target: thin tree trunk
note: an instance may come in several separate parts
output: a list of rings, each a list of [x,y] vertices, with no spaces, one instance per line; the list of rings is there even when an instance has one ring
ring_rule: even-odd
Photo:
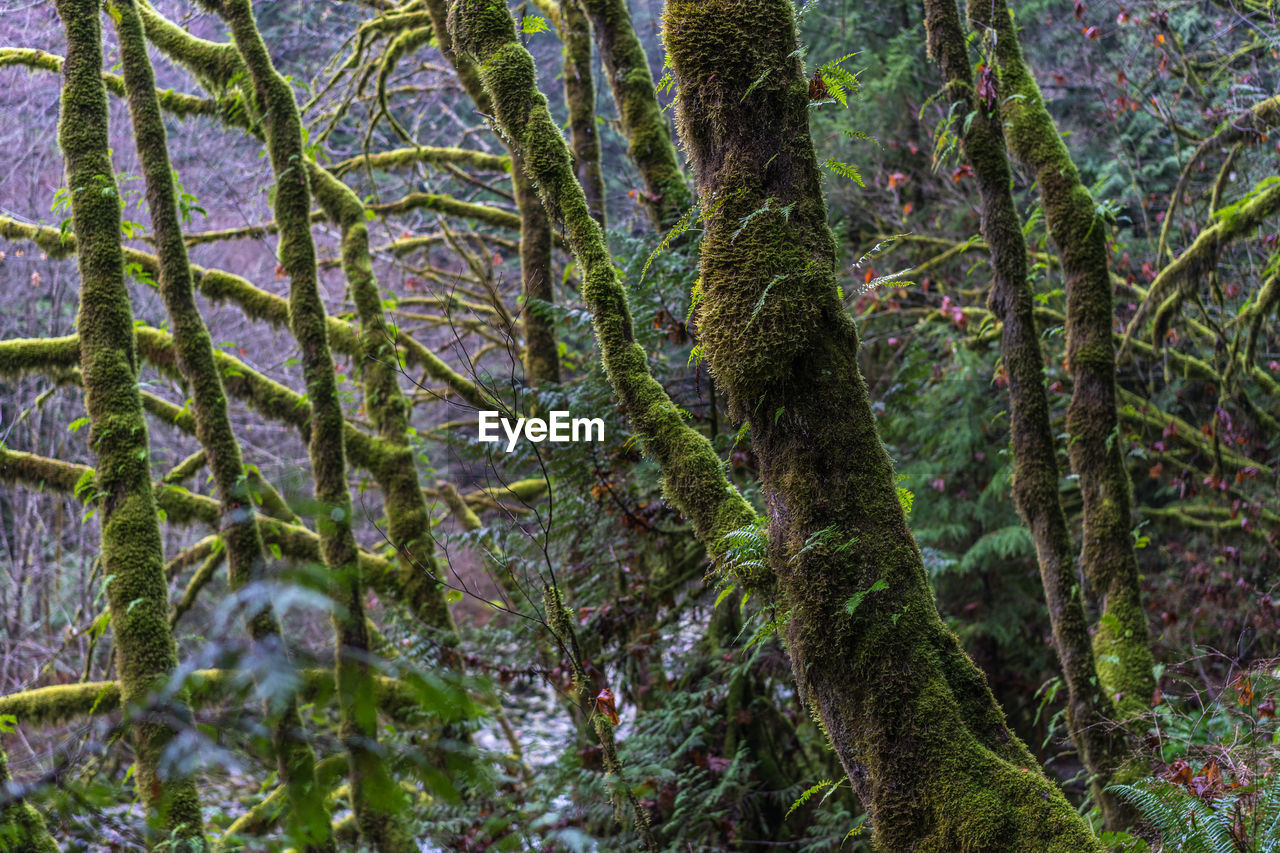
[[[102,37],[96,0],[59,0],[56,7],[66,29],[67,45],[58,139],[64,155],[81,282],[78,324],[85,402],[90,421],[90,444],[97,459],[95,484],[101,519],[101,571],[106,583],[122,698],[125,706],[144,707],[157,683],[171,677],[177,665],[177,651],[168,622],[169,605],[159,520],[152,491],[147,430],[138,389],[138,365],[131,307],[124,276],[119,195],[109,151],[107,94],[102,78]],[[162,752],[175,734],[171,722],[143,715],[131,725],[136,748],[135,788],[150,817],[177,841],[179,849],[200,850],[204,842],[199,797],[193,779],[162,777],[160,770]],[[188,717],[190,712],[179,703],[175,716]]]
[[[214,6],[229,27],[237,49],[249,73],[263,118],[268,154],[275,177],[274,212],[280,235],[279,260],[290,280],[290,327],[300,348],[302,368],[312,406],[309,447],[317,504],[317,531],[336,609],[333,619],[337,641],[335,672],[340,708],[339,735],[349,756],[351,803],[361,840],[382,853],[407,853],[415,848],[401,823],[404,799],[378,747],[376,694],[371,670],[368,633],[364,613],[364,586],[352,524],[352,503],[346,481],[344,419],[326,332],[326,315],[319,288],[314,242],[310,232],[311,193],[302,140],[302,125],[293,91],[273,65],[255,21],[250,0],[227,0]]]
[[[1057,247],[1067,284],[1067,360],[1074,387],[1067,414],[1068,449],[1073,471],[1078,477],[1083,500],[1082,562],[1090,594],[1096,598],[1102,612],[1092,637],[1097,675],[1124,721],[1146,713],[1155,688],[1146,614],[1142,605],[1132,533],[1131,490],[1123,455],[1125,440],[1117,421],[1113,298],[1106,240],[1106,227],[1046,107],[1036,81],[1024,62],[1013,22],[1004,0],[970,0],[969,16],[996,34],[995,52],[1002,89],[1000,100],[1010,152],[1035,173],[1050,235]]]
[[[523,159],[526,153],[507,143],[512,159],[512,183],[521,221],[522,323],[525,341],[522,359],[527,381],[531,384],[559,381],[559,353],[554,331],[553,314],[547,307],[554,302],[551,254],[551,228],[545,211],[538,201],[537,191],[530,185]],[[425,0],[432,22],[439,50],[452,65],[463,88],[481,113],[491,116],[493,106],[480,80],[479,72],[466,56],[459,56],[453,49],[452,38],[446,25],[447,11],[446,0]]]
[[[600,139],[596,127],[596,94],[592,62],[592,44],[590,23],[578,0],[560,0],[558,21],[560,37],[564,47],[564,84],[570,142],[577,177],[586,197],[589,211],[603,229],[607,230],[605,186],[601,164],[602,157]]]
[[[265,577],[266,555],[256,521],[240,447],[231,424],[226,397],[217,368],[211,338],[196,305],[188,256],[184,245],[165,130],[143,26],[134,0],[114,0],[111,5],[118,35],[126,88],[159,261],[159,291],[171,320],[177,361],[190,390],[197,437],[205,451],[222,508],[221,536],[225,546],[230,589],[237,590]],[[291,697],[284,703],[269,702],[268,714],[280,775],[285,784],[291,809],[290,827],[294,839],[314,850],[331,850],[329,813],[314,784],[315,755],[307,741],[295,701]],[[267,600],[246,615],[251,637],[263,652],[274,655],[287,654],[280,636],[280,628]]]
[[[948,92],[967,118],[960,139],[964,155],[972,165],[981,197],[982,234],[990,248],[994,276],[989,301],[993,313],[1002,321],[1001,356],[1009,376],[1014,502],[1033,538],[1055,643],[1067,690],[1067,728],[1090,777],[1091,790],[1109,829],[1122,829],[1132,823],[1133,812],[1105,789],[1127,752],[1122,734],[1114,730],[1114,707],[1098,681],[1075,563],[1075,555],[1060,498],[1058,465],[1044,382],[1043,359],[1034,318],[1033,290],[1027,278],[1027,251],[1020,218],[1011,191],[1012,178],[994,94],[983,98],[975,91],[966,40],[955,0],[925,0],[924,9],[929,51],[946,77]]]
[[[457,644],[456,629],[444,595],[445,591],[431,533],[431,522],[408,435],[410,408],[399,385],[399,365],[397,344],[382,312],[382,299],[373,270],[364,206],[353,190],[314,162],[310,166],[316,198],[342,232],[341,263],[357,310],[364,353],[361,363],[365,405],[383,442],[380,450],[370,461],[370,470],[382,491],[390,539],[397,551],[402,598],[425,625],[437,632],[433,640],[447,651]]]
[[[628,144],[628,152],[641,177],[640,200],[655,228],[664,231],[670,229],[693,202],[690,190],[680,166],[667,121],[657,100],[654,81],[644,49],[634,30],[626,0],[579,0],[591,22],[592,30],[605,67],[622,130]]]

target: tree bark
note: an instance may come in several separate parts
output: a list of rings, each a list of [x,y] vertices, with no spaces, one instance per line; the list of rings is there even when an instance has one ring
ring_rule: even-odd
[[[836,255],[808,127],[809,94],[797,48],[792,6],[785,0],[672,0],[664,15],[664,38],[679,90],[677,122],[705,206],[715,205],[702,242],[699,327],[707,359],[736,416],[748,420],[768,510],[770,548],[792,664],[801,695],[815,710],[870,816],[877,846],[894,851],[1015,850],[1099,850],[1087,826],[1008,729],[982,675],[943,624],[897,495],[894,472],[879,436],[857,360],[858,337],[838,294]]]
[[[409,853],[415,847],[401,823],[404,800],[377,745],[377,711],[364,606],[364,583],[352,526],[352,503],[346,481],[344,421],[326,329],[326,314],[319,290],[315,248],[310,231],[311,190],[302,139],[302,126],[293,90],[274,67],[255,22],[250,0],[209,1],[228,25],[236,47],[248,71],[262,116],[267,150],[275,178],[274,213],[280,235],[279,260],[290,280],[289,317],[291,330],[300,348],[303,373],[313,408],[308,449],[313,472],[315,498],[320,508],[315,521],[336,610],[333,618],[337,642],[335,672],[340,707],[339,734],[348,755],[352,807],[361,839],[381,853]]]

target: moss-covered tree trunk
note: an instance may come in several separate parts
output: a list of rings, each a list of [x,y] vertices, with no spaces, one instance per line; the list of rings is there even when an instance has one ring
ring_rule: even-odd
[[[807,126],[808,90],[797,57],[791,5],[787,3],[697,2],[668,5],[666,42],[679,79],[686,136],[705,197],[719,205],[704,242],[702,328],[709,356],[733,397],[737,411],[750,415],[768,498],[776,574],[797,679],[805,699],[818,710],[844,767],[872,813],[877,841],[888,850],[1100,850],[1087,827],[1008,730],[984,680],[937,615],[918,551],[906,526],[889,462],[878,436],[856,360],[857,338],[836,294],[834,251]],[[755,521],[727,486],[713,452],[710,465],[644,367],[644,352],[633,342],[624,294],[572,173],[568,152],[536,89],[532,58],[517,42],[509,13],[489,0],[454,0],[449,21],[457,45],[475,55],[501,127],[527,150],[544,203],[558,212],[585,274],[584,298],[592,312],[605,366],[636,430],[663,468],[668,497],[686,514],[713,555],[723,552],[722,534]],[[769,197],[791,207],[790,217],[758,215],[733,237]],[[744,101],[749,86],[763,76],[766,82]]]
[[[382,310],[382,299],[372,265],[364,205],[352,190],[322,167],[310,164],[317,199],[342,232],[341,261],[360,323],[363,357],[361,361],[365,405],[383,442],[380,450],[370,461],[371,472],[381,488],[390,541],[397,549],[401,598],[426,626],[436,632],[433,640],[448,650],[456,643],[455,627],[448,607],[431,534],[431,520],[418,476],[414,453],[409,442],[409,406],[399,385],[399,357],[395,335]]]
[[[1141,601],[1136,555],[1133,547],[1130,485],[1123,458],[1124,441],[1117,418],[1113,300],[1105,225],[1044,103],[1043,97],[1022,55],[1013,21],[1004,0],[970,0],[969,17],[992,30],[1001,86],[1000,107],[1007,126],[1009,151],[1035,173],[1050,235],[1057,249],[1067,283],[1067,362],[1074,387],[1067,414],[1068,448],[1073,471],[1077,475],[1083,499],[1082,562],[1091,595],[1097,598],[1101,613],[1092,638],[1098,676],[1122,718],[1130,719],[1147,711],[1155,687],[1146,615]]]
[[[605,186],[601,164],[601,143],[596,127],[596,93],[592,62],[592,45],[590,23],[578,0],[560,0],[558,26],[564,52],[564,84],[570,142],[577,178],[583,189],[591,215],[603,228],[607,228]]]
[[[230,589],[236,590],[265,577],[266,554],[258,527],[240,447],[234,434],[210,336],[196,305],[189,261],[183,237],[163,119],[148,54],[144,28],[134,0],[112,0],[111,9],[119,39],[124,78],[139,158],[142,166],[159,267],[159,289],[171,322],[178,365],[189,386],[197,437],[205,453],[221,505],[221,538],[225,545]],[[306,741],[295,701],[291,698],[267,707],[281,779],[285,781],[291,808],[291,829],[294,839],[314,850],[331,850],[330,819],[324,799],[315,789],[313,751]],[[246,615],[250,634],[262,652],[274,655],[286,655],[277,620],[266,601]],[[205,564],[213,568],[222,557],[221,553]]]
[[[334,624],[337,640],[335,671],[340,708],[339,735],[348,754],[351,804],[362,841],[382,853],[407,853],[415,848],[401,824],[404,799],[378,746],[376,693],[371,671],[367,625],[364,613],[364,585],[352,523],[352,503],[346,481],[344,421],[327,334],[325,309],[320,295],[314,242],[310,232],[311,191],[302,139],[302,126],[294,94],[287,81],[275,69],[256,24],[250,0],[210,3],[228,24],[235,45],[249,73],[263,121],[268,153],[275,179],[274,212],[279,229],[279,260],[290,281],[290,328],[300,348],[303,373],[312,407],[308,450],[312,466],[321,550],[335,604]]]
[[[1014,502],[1033,538],[1056,648],[1068,692],[1067,728],[1090,777],[1092,792],[1110,829],[1121,829],[1133,822],[1130,810],[1105,790],[1124,755],[1123,739],[1113,729],[1114,707],[1098,681],[1075,563],[1075,556],[1059,494],[1059,470],[1050,419],[1039,336],[1034,319],[1034,294],[1027,276],[1027,251],[1020,218],[1012,194],[1012,180],[997,104],[982,101],[975,91],[966,40],[955,0],[924,0],[928,49],[945,76],[948,93],[966,119],[959,139],[965,156],[972,165],[981,198],[981,228],[991,252],[993,282],[988,304],[1002,323],[1000,349],[1009,378]]]
[[[528,179],[522,151],[508,144],[512,159],[513,188],[521,218],[522,325],[525,341],[522,359],[527,381],[531,384],[559,381],[559,352],[554,332],[553,315],[548,308],[554,301],[551,255],[551,231],[546,212],[538,202],[537,192]],[[425,0],[440,51],[452,65],[464,90],[482,114],[492,114],[492,106],[481,82],[478,71],[467,57],[456,54],[446,23],[447,0]]]
[[[65,160],[81,284],[78,325],[85,404],[91,423],[89,441],[97,460],[95,484],[100,508],[101,538],[100,568],[106,584],[122,699],[126,706],[144,707],[153,688],[173,673],[178,659],[168,620],[169,605],[159,521],[151,486],[148,436],[138,389],[138,365],[131,307],[125,281],[121,240],[121,204],[109,151],[107,95],[102,78],[102,43],[98,3],[93,0],[59,0],[56,7],[66,30],[67,44],[58,138]],[[172,738],[174,713],[150,716],[145,713],[131,724],[136,750],[135,781],[138,794],[153,819],[185,849],[200,849],[204,842],[199,798],[193,780],[163,778],[160,772],[162,751]],[[178,718],[190,713],[181,704],[175,711]]]
[[[627,296],[598,223],[591,217],[584,194],[574,175],[570,153],[536,86],[532,56],[515,40],[514,24],[505,7],[482,0],[452,0],[448,12],[448,29],[457,46],[457,54],[482,86],[501,129],[525,155],[523,161],[547,209],[562,226],[583,276],[582,297],[591,313],[602,362],[643,448],[661,464],[665,497],[684,514],[712,555],[722,554],[724,534],[756,524],[756,513],[726,477],[723,465],[706,437],[685,422],[681,410],[649,372],[645,352],[635,340]],[[754,575],[747,581],[756,585],[766,580]]]
[[[689,187],[680,166],[667,121],[657,100],[654,81],[643,46],[634,30],[626,0],[579,0],[591,21],[592,30],[605,67],[622,130],[628,144],[628,152],[641,177],[640,199],[652,222],[660,230],[670,229],[692,203]]]

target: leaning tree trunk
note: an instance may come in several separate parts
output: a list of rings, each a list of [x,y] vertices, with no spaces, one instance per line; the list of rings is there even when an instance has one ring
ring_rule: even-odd
[[[171,320],[177,363],[190,388],[197,437],[205,452],[222,507],[221,539],[224,543],[230,589],[237,590],[265,577],[266,554],[258,527],[240,447],[232,429],[227,400],[217,368],[211,338],[196,305],[190,265],[182,233],[164,124],[142,22],[134,0],[111,0],[139,160],[142,165],[159,266],[159,291]],[[291,808],[290,826],[292,837],[312,850],[331,850],[329,812],[314,785],[315,755],[304,737],[296,702],[291,698],[283,703],[269,702],[268,715],[281,779],[285,782]],[[286,655],[278,624],[268,601],[262,601],[246,615],[251,638],[265,654]],[[213,567],[223,554],[217,554],[206,564]]]
[[[513,189],[521,219],[520,247],[522,286],[522,323],[525,341],[522,359],[527,382],[534,385],[544,382],[559,383],[559,354],[550,305],[554,302],[551,229],[546,212],[538,202],[537,190],[531,186],[522,161],[523,152],[509,145],[512,161]],[[452,38],[446,25],[447,9],[446,0],[426,0],[439,50],[452,65],[464,90],[482,114],[492,115],[492,106],[481,82],[478,71],[466,56],[458,56],[453,49]]]
[[[175,671],[178,656],[168,620],[169,606],[159,520],[151,485],[148,435],[138,388],[138,365],[131,307],[124,277],[120,201],[109,151],[107,94],[102,77],[102,43],[98,3],[93,0],[59,0],[56,7],[66,29],[67,47],[58,137],[65,159],[81,286],[78,324],[85,403],[90,422],[90,445],[97,457],[95,489],[100,508],[101,540],[100,569],[106,582],[122,701],[126,707],[144,707],[152,690]],[[175,733],[170,720],[189,716],[189,710],[181,704],[167,713],[145,714],[131,722],[136,750],[135,787],[148,812],[181,849],[199,850],[204,843],[199,797],[192,779],[162,777],[161,755]]]
[[[967,120],[959,139],[965,156],[973,166],[981,198],[981,228],[990,249],[994,278],[988,303],[1001,322],[1001,356],[1009,376],[1014,502],[1034,541],[1054,639],[1068,693],[1066,726],[1090,777],[1091,790],[1110,829],[1121,829],[1132,823],[1132,813],[1119,799],[1105,790],[1126,753],[1124,739],[1113,725],[1114,707],[1098,680],[1066,518],[1059,498],[1059,471],[1044,382],[1043,359],[1034,318],[1033,290],[1027,278],[1027,251],[1020,218],[1011,191],[1012,178],[996,104],[979,98],[974,88],[966,39],[955,0],[925,0],[924,9],[929,51],[944,73],[949,94]]]
[[[785,0],[751,3],[700,0],[667,6],[666,41],[680,85],[682,123],[706,203],[716,205],[703,245],[703,342],[739,413],[749,414],[770,508],[775,571],[797,679],[808,704],[817,709],[847,772],[871,811],[877,840],[886,850],[1100,850],[1088,828],[1007,728],[983,678],[941,621],[898,500],[893,473],[879,437],[856,360],[857,338],[840,302],[834,276],[834,250],[807,125],[807,88],[798,59],[791,5]],[[595,320],[603,361],[635,428],[662,465],[667,490],[713,554],[723,553],[722,534],[752,521],[727,494],[719,465],[704,469],[699,455],[670,452],[666,399],[650,389],[643,353],[631,338],[626,304],[599,233],[573,176],[567,149],[537,92],[532,58],[519,44],[506,8],[483,0],[454,0],[449,20],[457,46],[475,55],[502,129],[525,148],[545,205],[559,215],[585,274],[584,297]],[[772,196],[779,212],[758,214]]]
[[[1123,719],[1130,720],[1146,712],[1155,686],[1146,614],[1143,610],[1132,534],[1131,491],[1123,456],[1124,441],[1117,418],[1113,299],[1104,219],[1100,216],[1045,105],[1042,94],[1023,59],[1012,18],[1004,0],[970,0],[969,17],[993,30],[1001,86],[1000,108],[1008,126],[1007,139],[1013,155],[1034,170],[1050,235],[1057,247],[1066,280],[1067,306],[1067,361],[1074,387],[1067,414],[1068,451],[1083,497],[1082,563],[1091,594],[1098,598],[1102,612],[1092,639],[1098,677]]]
[[[315,249],[310,230],[311,193],[302,138],[302,124],[291,86],[275,69],[256,24],[250,0],[229,0],[211,4],[229,26],[234,43],[249,73],[263,121],[269,158],[275,178],[274,212],[279,231],[279,260],[290,281],[290,328],[300,348],[302,368],[312,406],[308,452],[313,470],[315,499],[321,508],[317,515],[317,530],[335,604],[334,624],[337,641],[335,672],[340,706],[339,734],[349,758],[351,803],[361,840],[382,853],[407,853],[415,848],[401,823],[403,797],[388,768],[377,742],[376,692],[369,659],[369,641],[364,609],[364,583],[352,526],[352,503],[346,481],[344,418],[328,341],[325,309],[320,295]]]

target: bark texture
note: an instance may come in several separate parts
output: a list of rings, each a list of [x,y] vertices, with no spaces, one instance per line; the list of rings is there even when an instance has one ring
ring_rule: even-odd
[[[1057,247],[1066,280],[1067,308],[1066,320],[1067,360],[1074,387],[1067,415],[1068,447],[1072,469],[1078,477],[1083,499],[1082,563],[1090,594],[1097,599],[1101,613],[1092,638],[1098,678],[1124,720],[1147,712],[1155,685],[1146,614],[1141,601],[1136,555],[1133,549],[1130,484],[1123,457],[1124,439],[1118,424],[1115,375],[1116,357],[1113,336],[1113,297],[1106,241],[1106,227],[1047,109],[1035,79],[1024,62],[1010,12],[1003,0],[970,0],[969,17],[993,30],[996,35],[995,52],[1002,89],[1000,103],[1010,152],[1035,173],[1051,238]]]
[[[168,622],[169,606],[159,522],[151,486],[148,436],[138,389],[138,360],[134,339],[132,312],[125,281],[121,243],[121,204],[109,151],[107,94],[102,78],[102,39],[98,3],[93,0],[60,0],[56,7],[66,29],[67,43],[58,137],[64,155],[81,282],[78,327],[86,409],[91,422],[89,441],[97,460],[95,484],[101,519],[100,569],[106,583],[122,699],[126,706],[145,707],[154,686],[171,676],[177,664],[176,649]],[[190,715],[181,704],[171,714],[149,716],[145,712],[131,725],[136,751],[135,781],[138,794],[158,829],[175,838],[178,850],[200,850],[204,842],[199,798],[193,780],[162,776],[161,755],[175,733],[166,719]]]

